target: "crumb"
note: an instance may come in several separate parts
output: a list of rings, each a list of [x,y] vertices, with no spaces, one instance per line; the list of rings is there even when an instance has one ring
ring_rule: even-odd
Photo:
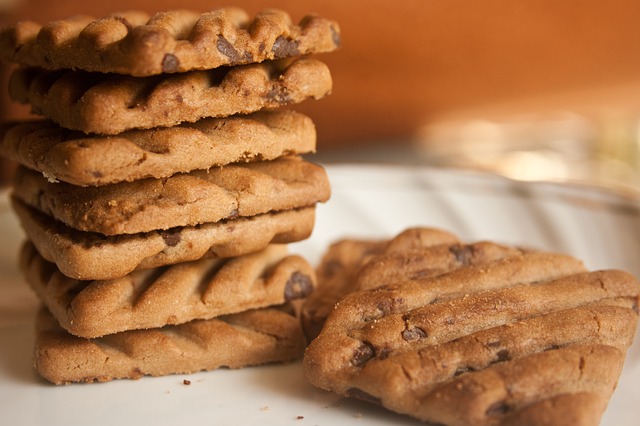
[[[264,406],[259,409],[262,411],[267,411],[269,410],[269,406]]]
[[[305,416],[299,415],[295,418],[298,420],[301,420],[305,418],[303,417]]]
[[[59,183],[59,180],[53,175],[46,172],[42,172],[43,176],[51,183]]]
[[[191,381],[187,379],[184,379],[183,382],[184,385],[191,385]]]

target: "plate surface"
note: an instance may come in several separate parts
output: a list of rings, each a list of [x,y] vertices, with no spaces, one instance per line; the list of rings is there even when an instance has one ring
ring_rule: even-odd
[[[310,240],[291,245],[291,250],[302,254],[315,265],[328,245],[336,239],[347,237],[389,238],[410,226],[433,226],[448,229],[468,241],[486,239],[569,253],[583,260],[590,269],[619,268],[640,276],[640,201],[594,188],[550,183],[521,183],[486,174],[441,169],[343,165],[327,167],[333,188],[332,200],[318,208],[316,226]],[[0,409],[5,424],[36,425],[107,424],[168,425],[181,424],[264,425],[386,425],[395,424],[418,425],[422,423],[361,402],[346,400],[314,388],[305,381],[300,362],[235,370],[220,370],[187,375],[114,381],[110,383],[56,387],[40,379],[32,369],[33,323],[37,301],[20,276],[16,265],[17,251],[23,235],[3,193],[0,197],[0,292]],[[603,419],[602,425],[636,425],[637,408],[640,404],[640,335],[628,353],[623,374]]]

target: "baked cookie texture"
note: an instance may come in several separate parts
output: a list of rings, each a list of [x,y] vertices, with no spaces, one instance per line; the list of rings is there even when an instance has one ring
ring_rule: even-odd
[[[262,110],[254,114],[205,119],[172,127],[143,130],[133,130],[110,137],[90,135],[62,128],[47,120],[40,120],[6,123],[0,127],[0,154],[42,174],[52,182],[62,181],[79,186],[99,186],[121,182],[128,182],[148,178],[165,178],[175,174],[208,169],[237,162],[266,161],[289,155],[314,153],[316,149],[316,132],[312,119],[291,109]]]
[[[317,15],[307,15],[295,24],[286,12],[269,8],[251,17],[241,8],[230,7],[199,13],[184,10],[163,12],[151,16],[134,10],[98,18],[79,15],[42,25],[28,20],[0,29],[0,58],[17,64],[7,87],[12,101],[28,104],[41,119],[4,124],[0,129],[0,153],[21,164],[14,181],[11,202],[27,237],[20,258],[22,273],[44,306],[38,322],[35,355],[37,372],[54,383],[102,381],[289,361],[301,357],[306,340],[292,301],[303,299],[315,289],[315,271],[302,257],[288,254],[285,245],[308,238],[313,231],[316,205],[330,199],[330,183],[323,168],[300,157],[316,151],[316,132],[312,119],[285,107],[331,94],[333,80],[326,64],[309,55],[336,50],[341,43],[338,23]]]
[[[148,269],[208,257],[227,258],[260,251],[270,244],[284,244],[304,240],[311,235],[315,221],[315,206],[276,212],[195,226],[171,228],[165,231],[154,231],[138,234],[107,236],[96,233],[78,231],[63,224],[13,198],[12,206],[28,238],[46,260],[56,264],[62,273],[71,278],[85,280],[105,280],[118,278],[138,269]]]
[[[317,336],[334,305],[344,296],[354,291],[381,286],[385,284],[438,275],[465,266],[520,253],[520,249],[488,242],[479,242],[471,244],[463,244],[457,236],[445,230],[429,227],[415,227],[406,229],[391,239],[374,241],[344,238],[330,245],[317,268],[319,287],[303,304],[301,311],[305,332],[310,339]]]
[[[311,206],[329,200],[330,186],[328,178],[323,168],[297,157],[282,157],[275,160],[232,164],[223,167],[175,175],[162,179],[146,179],[98,187],[80,187],[64,183],[51,183],[40,174],[24,168],[18,169],[14,181],[13,195],[33,207],[74,229],[110,235],[133,234],[184,226],[192,226],[244,217]]]
[[[34,114],[43,115],[65,128],[90,133],[115,135],[128,130],[175,126],[183,122],[194,122],[207,117],[224,117],[236,114],[245,114],[268,108],[275,108],[298,103],[310,98],[319,99],[329,95],[332,89],[332,79],[328,67],[316,59],[303,57],[287,61],[265,62],[234,67],[146,77],[135,77],[111,74],[89,73],[69,70],[47,71],[36,68],[20,68],[14,71],[9,81],[9,94],[13,101],[30,105]]]
[[[359,289],[342,297],[331,311],[320,333],[307,347],[304,357],[305,375],[312,384],[345,396],[363,399],[432,424],[460,425],[535,424],[598,424],[619,377],[627,350],[637,329],[640,284],[636,278],[620,270],[588,271],[582,262],[568,255],[511,248],[490,243],[473,243],[465,245],[434,246],[425,251],[447,253],[435,255],[437,273],[424,272],[432,268],[415,267],[414,249],[408,249],[405,264],[396,256],[380,254],[394,271],[388,279],[374,280],[379,275],[368,272],[379,267],[372,258],[361,270]]]
[[[103,382],[115,379],[137,379],[146,375],[155,376],[192,373],[224,367],[235,368],[278,362],[288,362],[300,357],[305,346],[299,320],[287,306],[264,308],[206,320],[195,320],[183,324],[144,330],[134,330],[110,335],[95,339],[87,339],[74,336],[63,330],[46,309],[41,310],[36,321],[35,367],[40,375],[54,384],[65,384],[73,382]]]
[[[210,69],[331,51],[335,50],[341,44],[340,29],[337,22],[315,15],[306,15],[296,25],[285,11],[273,9],[263,10],[252,18],[241,8],[231,7],[218,9],[202,14],[184,9],[158,13],[152,16],[140,11],[119,12],[102,18],[80,15],[42,25],[32,21],[19,22],[0,31],[0,58],[27,66],[49,69],[71,69],[142,76]]]

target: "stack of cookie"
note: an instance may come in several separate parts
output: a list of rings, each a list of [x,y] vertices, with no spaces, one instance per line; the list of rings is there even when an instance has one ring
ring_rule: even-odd
[[[171,374],[288,360],[301,356],[304,344],[300,323],[285,303],[309,295],[315,284],[314,272],[303,258],[287,254],[286,244],[308,238],[313,229],[315,205],[330,198],[329,182],[322,168],[300,157],[315,150],[316,137],[313,122],[302,114],[278,107],[330,94],[332,83],[328,67],[308,54],[332,51],[340,45],[338,24],[318,16],[307,16],[295,25],[283,11],[267,10],[251,18],[241,9],[229,8],[202,14],[180,11],[147,15],[140,12],[119,13],[101,19],[79,16],[43,25],[24,21],[3,29],[0,38],[0,55],[21,66],[12,74],[9,90],[13,101],[30,104],[33,111],[49,119],[7,124],[2,128],[2,154],[20,163],[12,194],[13,207],[28,237],[20,257],[25,276],[46,307],[39,315],[35,366],[43,377],[55,383]]]

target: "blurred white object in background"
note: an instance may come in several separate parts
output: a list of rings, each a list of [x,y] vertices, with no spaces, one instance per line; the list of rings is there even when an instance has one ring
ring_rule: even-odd
[[[447,121],[426,125],[420,133],[418,149],[425,162],[432,165],[463,167],[495,172],[519,180],[572,181],[615,188],[619,190],[640,191],[640,121],[633,113],[611,112],[594,117],[563,111],[553,113],[521,115],[499,120],[478,119]]]

